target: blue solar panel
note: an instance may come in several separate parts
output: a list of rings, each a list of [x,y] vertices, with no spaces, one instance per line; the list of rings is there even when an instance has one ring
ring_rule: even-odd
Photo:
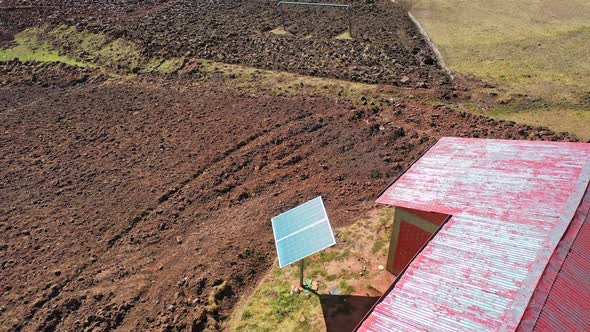
[[[283,267],[300,260],[310,255],[335,244],[335,239],[321,197],[318,197],[297,207],[277,216],[272,219],[272,223],[279,260],[279,266]]]

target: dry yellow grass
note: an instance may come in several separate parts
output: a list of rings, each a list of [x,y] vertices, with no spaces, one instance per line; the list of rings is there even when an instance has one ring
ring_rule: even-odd
[[[497,84],[503,97],[518,96],[521,100],[514,109],[517,113],[513,114],[506,108],[491,113],[497,117],[548,126],[555,130],[566,130],[586,139],[590,137],[590,119],[588,108],[590,104],[590,34],[590,0],[525,0],[511,1],[489,0],[415,0],[411,11],[425,27],[441,51],[451,70],[483,79]],[[546,106],[539,109],[539,99],[543,100]],[[521,99],[535,101],[527,106]]]

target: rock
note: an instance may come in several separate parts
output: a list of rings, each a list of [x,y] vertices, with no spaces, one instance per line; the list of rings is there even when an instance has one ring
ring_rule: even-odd
[[[179,244],[182,244],[183,240],[181,236],[177,236],[176,238],[176,242]]]
[[[201,307],[199,307],[195,310],[191,324],[191,331],[203,331],[207,320],[205,308]]]
[[[409,82],[410,80],[410,78],[406,76],[404,76],[400,79],[400,83],[405,84]]]
[[[319,285],[318,281],[314,280],[311,285],[311,289],[314,291],[318,291],[319,287]]]
[[[199,320],[200,320],[204,319],[206,315],[206,311],[204,307],[198,307],[197,309],[196,307],[193,318]]]
[[[219,331],[219,324],[216,319],[210,316],[209,316],[207,320],[207,325],[204,331],[208,332]]]
[[[206,306],[205,309],[207,312],[212,314],[217,312],[219,310],[220,306],[217,304],[210,304]]]
[[[292,295],[293,294],[298,294],[302,292],[304,290],[301,287],[292,285],[291,288]]]
[[[435,61],[432,57],[428,56],[426,56],[424,60],[424,63],[427,65],[432,65],[436,62]]]
[[[334,286],[329,289],[330,296],[331,295],[340,295],[342,294],[342,290],[341,290],[335,286]]]

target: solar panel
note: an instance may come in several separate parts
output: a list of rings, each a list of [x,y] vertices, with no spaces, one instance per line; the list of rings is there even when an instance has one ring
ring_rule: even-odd
[[[279,261],[279,266],[283,267],[298,261],[321,250],[331,246],[336,243],[335,239],[321,196],[320,196],[279,215],[271,219],[273,230]]]

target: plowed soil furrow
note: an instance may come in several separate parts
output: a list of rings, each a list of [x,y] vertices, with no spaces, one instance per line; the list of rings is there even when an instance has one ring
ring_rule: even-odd
[[[0,65],[0,79],[9,82],[0,91],[0,100],[15,111],[0,113],[0,290],[0,330],[131,330],[186,329],[226,318],[237,298],[254,285],[275,259],[270,217],[317,195],[323,195],[334,227],[349,224],[372,207],[375,195],[431,144],[442,135],[562,140],[572,138],[539,128],[517,125],[398,99],[383,107],[360,107],[339,99],[306,96],[284,97],[244,93],[217,83],[175,79],[93,80],[57,88],[53,69],[37,70],[37,82],[32,81],[32,65],[23,65],[6,73]],[[196,316],[196,308],[209,305],[209,292],[224,281],[228,286],[218,304],[207,316]]]
[[[95,0],[76,1],[60,0],[43,0],[36,3],[37,7],[24,10],[0,11],[0,21],[17,30],[43,24],[76,26],[81,30],[104,33],[115,38],[124,38],[140,44],[145,54],[172,57],[195,57],[268,69],[289,71],[309,75],[422,88],[430,86],[448,88],[448,77],[437,65],[432,51],[407,15],[402,4],[388,0],[369,1],[359,0],[334,0],[335,3],[351,4],[350,17],[352,39],[336,39],[349,29],[349,17],[343,8],[312,7],[286,5],[278,6],[276,1],[258,0],[229,1],[225,0],[198,1],[188,0],[162,1],[121,1],[107,2]],[[286,28],[287,34],[273,34],[278,28]]]

